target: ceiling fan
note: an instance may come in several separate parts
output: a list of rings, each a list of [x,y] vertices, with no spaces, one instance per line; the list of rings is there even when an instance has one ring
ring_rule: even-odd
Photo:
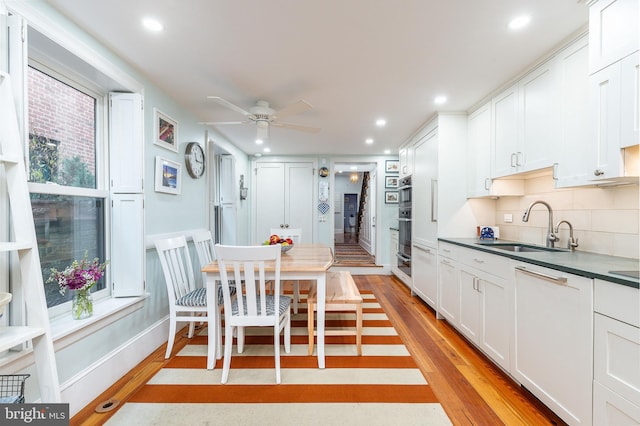
[[[211,99],[221,105],[245,116],[249,120],[243,121],[213,122],[205,122],[201,124],[214,125],[230,125],[256,123],[257,129],[257,139],[264,140],[268,139],[270,125],[309,133],[316,133],[320,131],[320,128],[280,122],[279,120],[288,116],[301,113],[312,109],[312,106],[304,100],[300,100],[289,106],[277,111],[271,108],[267,101],[260,100],[247,111],[240,107],[218,96],[207,96]]]

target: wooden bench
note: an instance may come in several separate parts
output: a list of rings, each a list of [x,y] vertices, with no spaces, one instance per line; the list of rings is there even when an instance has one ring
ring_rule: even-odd
[[[363,300],[355,283],[351,274],[347,271],[331,271],[326,273],[326,299],[325,308],[326,312],[347,311],[355,311],[356,317],[356,325],[355,329],[329,329],[325,328],[325,335],[356,335],[357,355],[362,355],[361,339],[362,337],[362,306]],[[309,345],[308,354],[313,355],[314,338],[317,334],[314,325],[314,313],[317,308],[317,290],[316,285],[314,282],[310,287],[307,299],[308,309],[308,323]]]

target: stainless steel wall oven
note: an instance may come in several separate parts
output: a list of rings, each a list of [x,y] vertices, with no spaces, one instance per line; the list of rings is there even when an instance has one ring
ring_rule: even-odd
[[[397,255],[398,269],[411,277],[411,237],[412,225],[411,198],[412,194],[411,177],[401,179],[398,191],[399,199],[399,214],[398,218],[399,238],[399,246]]]

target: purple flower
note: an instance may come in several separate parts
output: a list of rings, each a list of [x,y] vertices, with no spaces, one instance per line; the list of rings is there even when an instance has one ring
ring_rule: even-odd
[[[46,282],[57,282],[61,294],[65,293],[67,289],[72,290],[88,290],[95,285],[98,280],[103,276],[105,267],[109,262],[100,263],[98,258],[94,258],[92,261],[88,261],[86,250],[84,257],[81,261],[74,260],[71,265],[66,267],[63,271],[59,271],[51,267],[51,274]]]

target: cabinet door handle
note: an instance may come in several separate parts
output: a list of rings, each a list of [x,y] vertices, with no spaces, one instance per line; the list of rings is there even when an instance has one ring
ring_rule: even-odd
[[[446,259],[441,259],[441,263],[447,265],[451,265],[451,262]]]
[[[568,278],[564,277],[558,277],[548,274],[536,271],[530,270],[523,266],[516,266],[515,269],[527,274],[549,280],[558,284],[566,284]]]
[[[491,186],[491,179],[489,178],[485,178],[484,187],[485,190],[490,190]]]
[[[414,243],[412,246],[415,248],[425,252],[431,254],[431,249],[427,247],[419,245]]]
[[[437,180],[433,179],[431,181],[431,222],[437,222],[437,207],[438,209],[437,202],[438,199],[437,194],[438,187],[437,184]]]
[[[520,160],[521,156],[523,156],[522,152],[517,152],[516,155],[516,166],[522,166],[523,164]]]
[[[474,262],[480,263],[484,263],[484,260],[482,259],[476,258],[472,259],[474,260]]]
[[[510,163],[511,167],[516,167],[517,164],[516,153],[512,153],[511,155],[511,159]]]

